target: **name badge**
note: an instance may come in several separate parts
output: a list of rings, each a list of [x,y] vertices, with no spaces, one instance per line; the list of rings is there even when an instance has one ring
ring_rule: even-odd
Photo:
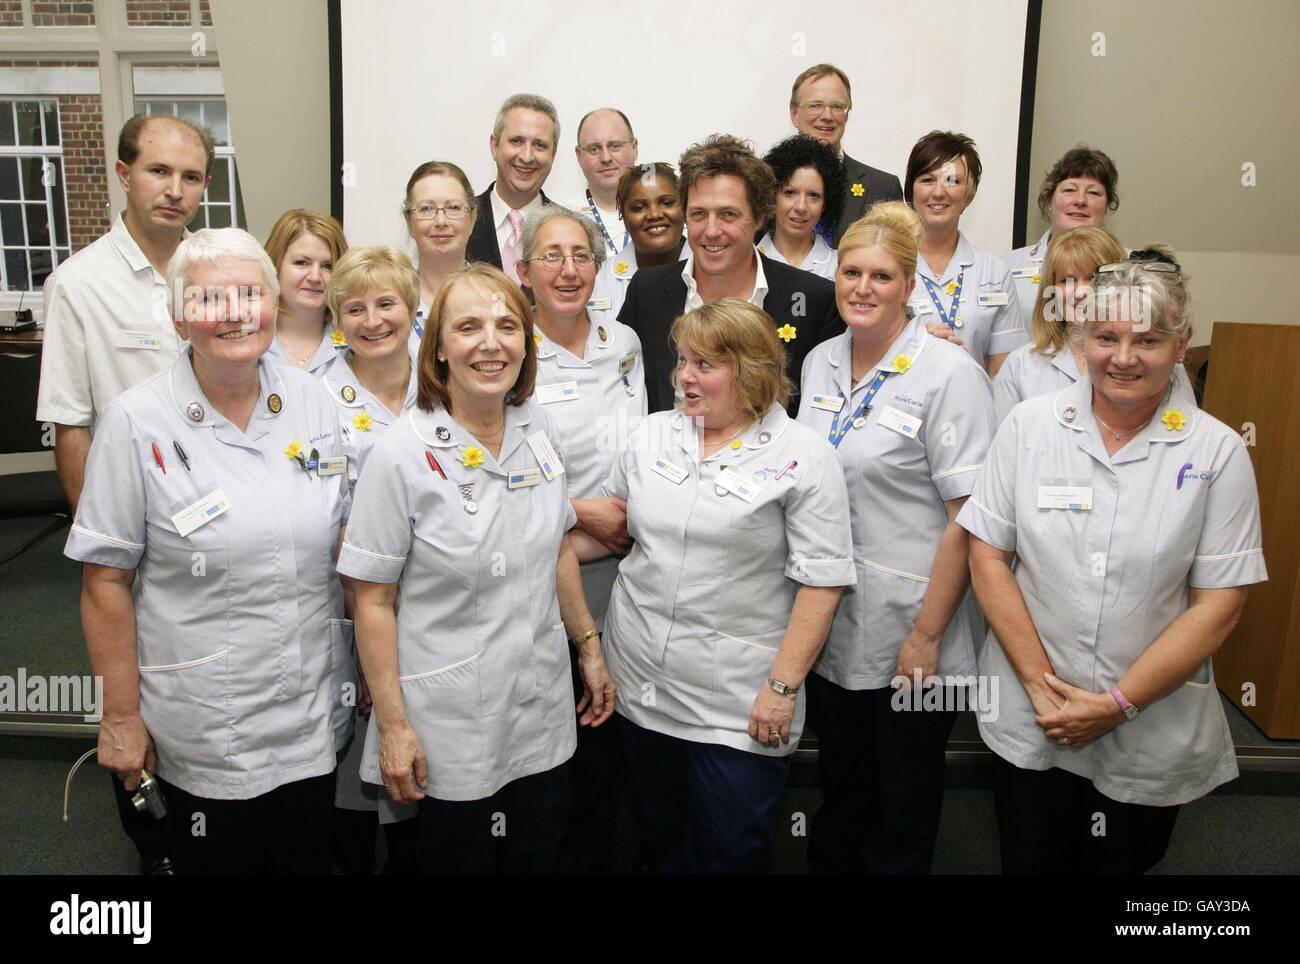
[[[172,516],[172,521],[180,535],[184,537],[221,515],[229,509],[230,503],[222,490],[218,489]]]
[[[342,455],[330,457],[322,458],[318,460],[317,472],[319,476],[326,476],[343,474],[347,472],[348,459],[348,455]]]
[[[1013,278],[1022,280],[1027,279],[1033,279],[1038,274],[1038,270],[1032,267],[1012,269],[1010,273]]]
[[[536,394],[541,404],[546,404],[579,399],[579,390],[578,381],[569,381],[536,386]]]
[[[663,458],[657,458],[652,467],[655,472],[670,481],[675,485],[679,485],[688,477],[688,472]]]
[[[826,395],[812,395],[811,406],[816,409],[824,410],[830,412],[839,412],[843,408],[844,398],[838,395],[834,396]]]
[[[984,307],[990,307],[1005,306],[1009,304],[1009,293],[1005,292],[994,292],[996,293],[978,294],[978,305]]]
[[[737,496],[747,503],[752,503],[761,488],[762,484],[751,480],[747,480],[736,470],[729,467],[722,470],[717,477],[715,485],[728,492]]]
[[[592,297],[586,304],[587,309],[608,310],[612,307],[612,299],[608,296]]]
[[[547,481],[551,481],[560,475],[564,473],[564,469],[554,448],[544,432],[540,431],[535,433],[527,439],[529,445],[538,461],[540,469]]]
[[[1040,484],[1038,488],[1038,498],[1037,507],[1044,509],[1067,509],[1085,511],[1090,511],[1092,496],[1092,487],[1088,485],[1064,485]]]
[[[630,374],[634,368],[636,359],[636,353],[631,353],[622,357],[619,362],[619,375],[624,376]]]
[[[517,471],[513,471],[508,474],[508,487],[510,490],[534,486],[539,485],[541,478],[541,471],[536,467]]]
[[[924,419],[913,415],[910,415],[892,407],[887,406],[882,409],[878,419],[878,424],[897,432],[911,439],[915,439]]]
[[[159,350],[161,346],[161,340],[157,333],[145,331],[132,331],[119,331],[116,340],[116,347],[120,349],[143,350]]]
[[[918,302],[910,305],[915,315],[922,315],[932,313],[934,309],[930,303]]]

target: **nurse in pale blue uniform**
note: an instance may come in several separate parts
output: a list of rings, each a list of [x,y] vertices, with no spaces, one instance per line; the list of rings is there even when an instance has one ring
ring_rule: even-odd
[[[648,415],[616,462],[604,491],[626,500],[633,547],[620,569],[607,618],[609,663],[619,687],[618,708],[629,769],[644,815],[644,838],[651,861],[660,872],[751,873],[769,870],[773,817],[804,722],[803,682],[818,654],[843,587],[854,582],[845,485],[829,443],[787,416],[784,354],[768,315],[745,301],[726,299],[706,304],[673,323],[684,409]]]
[[[83,610],[92,670],[106,681],[99,760],[134,789],[143,765],[157,774],[167,798],[178,872],[329,872],[329,818],[336,754],[350,733],[355,681],[350,635],[344,632],[343,593],[332,562],[350,506],[349,472],[336,411],[316,380],[262,359],[273,336],[278,291],[272,263],[253,237],[236,229],[200,230],[181,243],[168,269],[168,289],[188,292],[175,326],[189,344],[175,363],[106,407],[98,421],[82,495],[65,554],[86,564]],[[204,814],[206,834],[191,834],[197,813]]]
[[[778,185],[775,212],[757,246],[761,254],[779,262],[796,267],[828,280],[834,280],[836,268],[836,253],[825,238],[833,236],[843,202],[845,177],[842,164],[833,148],[814,138],[799,134],[779,142],[764,156],[764,161],[772,170]]]
[[[1028,340],[1016,310],[1011,277],[1004,263],[970,245],[958,228],[960,216],[974,199],[983,168],[973,141],[965,135],[934,130],[919,140],[910,153],[904,189],[905,197],[920,217],[925,231],[916,268],[917,282],[908,302],[913,314],[936,333],[960,340],[975,361],[993,378],[1008,353]]]
[[[995,710],[980,721],[981,737],[995,754],[995,787],[1004,873],[1142,873],[1163,858],[1180,805],[1198,798],[1238,775],[1233,743],[1214,680],[1211,659],[1240,615],[1250,585],[1266,580],[1255,482],[1249,455],[1234,431],[1198,409],[1189,385],[1173,376],[1190,338],[1185,290],[1170,252],[1163,264],[1133,261],[1097,277],[1095,292],[1139,293],[1151,299],[1149,325],[1101,319],[1087,323],[1087,376],[1056,395],[1038,396],[1015,407],[998,433],[985,470],[958,521],[972,532],[971,572],[991,629],[981,657],[981,673],[1000,682]],[[1097,814],[1104,815],[1106,833],[1097,835]]]
[[[995,411],[1000,424],[1019,401],[1044,393],[1058,391],[1073,385],[1084,371],[1083,344],[1083,323],[1092,303],[1091,282],[1093,274],[1100,265],[1124,259],[1125,251],[1115,238],[1102,228],[1083,227],[1059,233],[1040,269],[1045,279],[1043,290],[1048,296],[1035,304],[1029,328],[1032,341],[1012,351],[993,383]]]
[[[281,295],[274,336],[267,354],[269,361],[317,375],[330,363],[343,346],[342,337],[332,324],[325,303],[325,291],[335,263],[348,248],[341,226],[329,214],[294,208],[278,217],[266,242],[266,251],[277,268]]]
[[[393,247],[356,245],[337,263],[327,291],[327,304],[349,346],[320,375],[321,382],[338,409],[345,448],[355,468],[352,476],[359,474],[373,445],[396,421],[415,407],[417,380],[407,343],[420,282],[406,255]],[[369,712],[369,703],[357,704],[356,732],[339,763],[334,805],[342,812],[336,816],[335,860],[346,873],[367,874],[372,873],[376,831],[375,812],[386,829],[387,857],[385,872],[413,872],[416,868],[414,823],[402,828],[393,825],[416,817],[415,806],[394,804],[377,786],[361,781],[360,768]]]
[[[445,279],[466,265],[466,249],[478,215],[476,198],[469,180],[461,168],[448,161],[430,161],[419,165],[408,179],[402,209],[406,229],[416,248],[415,263],[419,278],[417,307],[412,317],[410,345],[412,358],[418,358],[420,342],[424,335],[428,309]]]
[[[1107,212],[1116,210],[1119,204],[1116,188],[1118,176],[1114,162],[1105,154],[1081,144],[1066,153],[1048,172],[1040,189],[1038,201],[1041,217],[1051,225],[1035,244],[1013,250],[1002,258],[1012,276],[1019,315],[1025,330],[1029,330],[1036,300],[1043,289],[1043,266],[1052,237],[1072,228],[1085,226],[1102,227]]]
[[[340,558],[339,571],[353,580],[360,649],[374,704],[361,769],[368,782],[384,782],[395,800],[419,803],[420,864],[423,871],[553,872],[567,816],[569,791],[565,765],[575,746],[575,717],[566,636],[580,647],[584,697],[578,705],[584,725],[599,725],[612,713],[613,687],[601,657],[600,638],[582,599],[577,563],[566,532],[576,520],[568,500],[555,425],[531,396],[537,366],[529,307],[520,289],[493,267],[474,264],[446,283],[431,307],[434,364],[421,369],[417,408],[374,445],[357,486],[353,519]]]
[[[842,597],[827,643],[809,682],[810,720],[818,734],[824,803],[812,820],[809,856],[819,873],[926,873],[931,865],[943,792],[945,747],[959,707],[973,702],[979,615],[968,581],[965,533],[952,521],[974,485],[995,428],[988,376],[959,346],[929,334],[921,318],[908,319],[904,307],[914,282],[920,222],[902,202],[885,202],[850,227],[841,240],[836,303],[849,331],[817,347],[804,362],[799,420],[835,445],[848,487],[857,582]],[[921,689],[934,685],[942,701],[921,704]]]
[[[616,318],[625,298],[628,285],[640,266],[651,266],[674,263],[678,260],[684,243],[683,231],[684,219],[675,170],[665,162],[630,167],[620,179],[617,197],[630,240],[620,254],[606,259],[597,274],[588,309],[608,312],[608,317]]]

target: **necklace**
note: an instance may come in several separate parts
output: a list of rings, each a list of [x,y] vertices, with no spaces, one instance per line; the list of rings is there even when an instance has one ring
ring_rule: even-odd
[[[1118,441],[1127,435],[1134,434],[1142,430],[1151,420],[1154,414],[1150,417],[1141,425],[1133,429],[1120,433],[1110,426],[1096,414],[1095,409],[1093,413],[1097,421],[1108,431],[1113,434],[1115,440]]]
[[[711,446],[715,445],[720,448],[732,442],[749,427],[751,421],[744,421],[741,425],[731,436],[717,443],[709,442],[704,439],[704,431],[701,427],[701,445]]]

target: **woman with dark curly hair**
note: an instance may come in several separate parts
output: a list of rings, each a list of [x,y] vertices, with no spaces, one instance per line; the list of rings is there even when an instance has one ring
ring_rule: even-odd
[[[837,262],[836,253],[829,243],[838,219],[843,200],[843,169],[833,149],[816,139],[800,134],[788,138],[775,145],[763,159],[775,173],[778,184],[776,211],[758,245],[760,251],[768,257],[813,273],[829,280],[834,280]]]

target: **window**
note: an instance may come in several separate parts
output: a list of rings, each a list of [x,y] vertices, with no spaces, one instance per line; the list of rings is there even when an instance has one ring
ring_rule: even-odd
[[[68,218],[64,190],[63,153],[60,135],[58,103],[55,98],[27,99],[0,98],[0,245],[4,250],[0,263],[0,291],[38,291],[54,268],[70,255]]]
[[[175,116],[208,128],[214,139],[215,155],[210,182],[198,212],[188,227],[192,230],[208,227],[243,227],[245,223],[238,183],[234,148],[230,141],[229,125],[225,102],[219,99],[179,98],[157,99],[136,98],[136,111],[151,116]]]

